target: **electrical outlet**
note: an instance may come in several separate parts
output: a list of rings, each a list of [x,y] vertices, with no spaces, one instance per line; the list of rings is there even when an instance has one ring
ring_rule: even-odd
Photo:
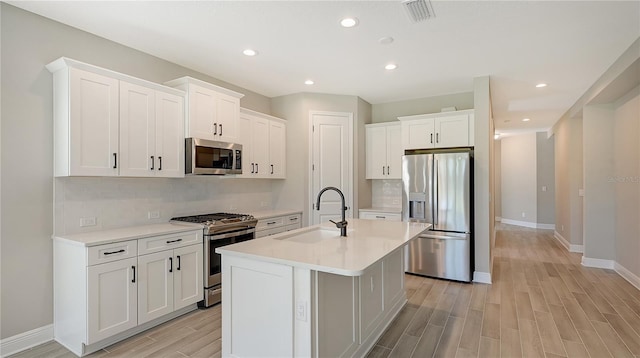
[[[148,214],[148,219],[159,219],[160,217],[160,212],[158,211],[149,211]]]
[[[306,301],[297,301],[296,303],[295,316],[296,320],[303,321],[307,321],[307,307]]]
[[[526,216],[525,212],[522,212],[521,214],[522,218],[525,218]]]
[[[545,192],[547,191],[547,186],[542,186],[542,191]]]
[[[96,217],[83,217],[85,218],[80,218],[80,227],[96,226]]]

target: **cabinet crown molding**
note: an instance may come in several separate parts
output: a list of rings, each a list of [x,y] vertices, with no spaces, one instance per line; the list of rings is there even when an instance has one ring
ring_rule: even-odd
[[[52,73],[54,73],[67,68],[71,67],[101,75],[139,85],[149,88],[180,96],[184,98],[186,94],[184,91],[146,80],[93,65],[69,58],[65,57],[61,57],[44,66]]]
[[[165,82],[164,85],[174,87],[191,84],[197,85],[214,91],[228,95],[233,97],[240,98],[244,97],[244,94],[222,87],[188,76],[184,76],[170,81]]]
[[[287,121],[285,119],[266,114],[242,107],[240,107],[240,114],[250,115],[266,119],[279,121],[283,123]]]
[[[434,113],[422,114],[406,116],[401,116],[397,117],[399,121],[412,120],[423,119],[434,118],[438,118],[454,116],[468,114],[474,114],[475,109],[469,109],[465,110],[454,111],[442,112],[438,112]]]

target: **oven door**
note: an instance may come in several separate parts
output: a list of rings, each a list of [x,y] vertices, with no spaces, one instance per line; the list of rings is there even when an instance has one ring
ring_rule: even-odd
[[[250,240],[255,238],[255,228],[243,228],[238,230],[217,234],[205,236],[204,259],[205,268],[204,266],[205,288],[210,288],[221,284],[221,255],[215,252],[216,248],[244,241]]]

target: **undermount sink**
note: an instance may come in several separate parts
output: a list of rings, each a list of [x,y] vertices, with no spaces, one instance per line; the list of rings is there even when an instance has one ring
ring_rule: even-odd
[[[340,229],[332,227],[323,227],[315,227],[310,230],[297,233],[293,233],[289,235],[283,235],[280,237],[274,238],[279,240],[303,243],[315,243],[319,242],[323,240],[340,238]],[[353,232],[353,229],[348,229],[346,233]]]

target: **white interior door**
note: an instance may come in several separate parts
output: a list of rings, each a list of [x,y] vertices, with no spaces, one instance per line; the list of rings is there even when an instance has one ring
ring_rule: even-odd
[[[312,126],[312,151],[311,198],[311,202],[315,204],[317,196],[321,189],[331,186],[339,189],[344,193],[346,205],[349,209],[346,213],[346,217],[352,217],[352,180],[352,141],[353,113],[320,112],[310,111]],[[322,196],[320,210],[313,209],[311,217],[313,225],[331,220],[339,220],[341,215],[341,198],[335,191],[327,191]]]

